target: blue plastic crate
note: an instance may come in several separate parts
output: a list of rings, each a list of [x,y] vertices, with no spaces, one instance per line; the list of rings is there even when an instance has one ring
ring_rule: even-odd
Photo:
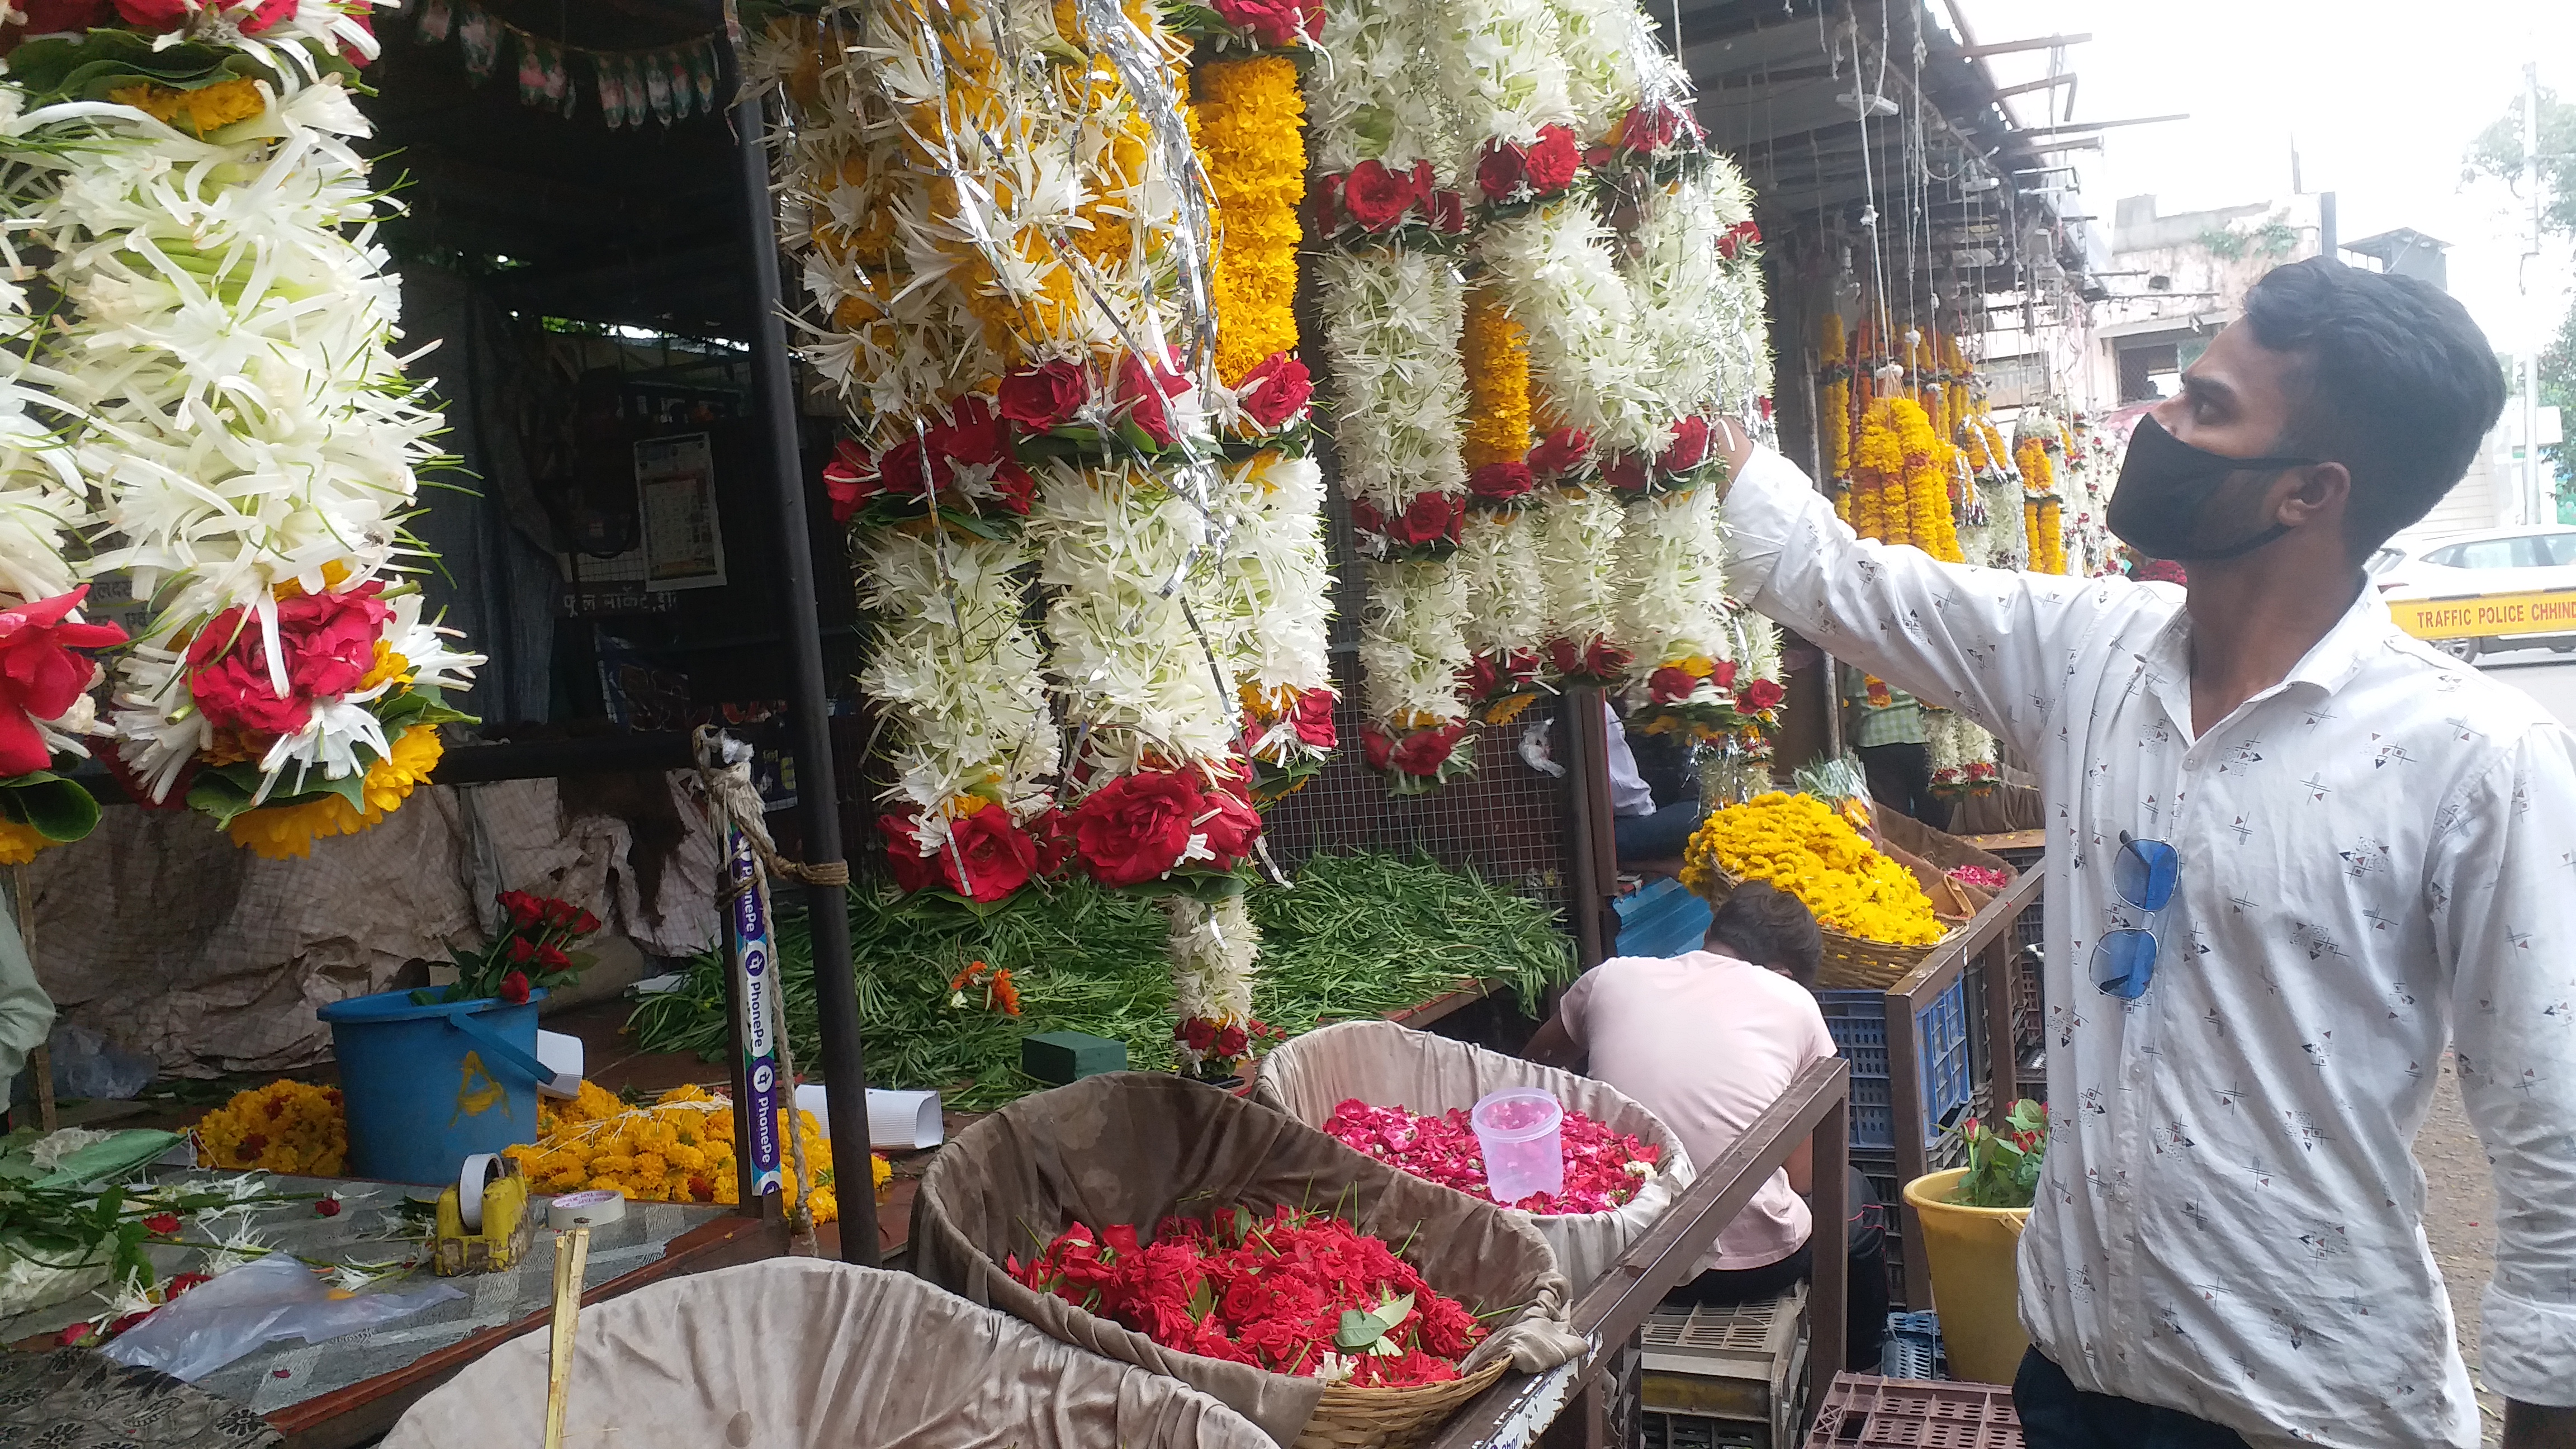
[[[1652,881],[1613,901],[1620,925],[1613,953],[1620,956],[1673,957],[1701,948],[1712,914],[1706,901],[1668,877]]]
[[[1815,993],[1830,1034],[1851,1070],[1850,1146],[1862,1150],[1893,1151],[1894,1135],[1884,992],[1869,990],[1828,990]],[[1967,984],[1964,976],[1917,1013],[1925,1107],[1924,1144],[1937,1145],[1946,1122],[1967,1107],[1972,1095]]]
[[[1890,1313],[1882,1345],[1881,1376],[1888,1378],[1934,1380],[1947,1378],[1946,1354],[1942,1344],[1937,1315],[1930,1311]]]

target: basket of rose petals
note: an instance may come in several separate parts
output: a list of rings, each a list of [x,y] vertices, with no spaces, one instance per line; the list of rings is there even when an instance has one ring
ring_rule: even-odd
[[[1693,1178],[1694,1170],[1677,1136],[1642,1106],[1602,1082],[1384,1021],[1357,1021],[1326,1027],[1291,1040],[1263,1058],[1253,1097],[1321,1130],[1348,1146],[1428,1181],[1489,1203],[1482,1151],[1468,1114],[1480,1097],[1509,1087],[1537,1087],[1562,1105],[1566,1190],[1551,1199],[1534,1196],[1505,1206],[1540,1232],[1577,1290],[1599,1277]]]
[[[923,1176],[910,1235],[917,1272],[971,1300],[1004,1310],[1074,1345],[1181,1379],[1235,1408],[1281,1444],[1310,1449],[1409,1448],[1429,1442],[1453,1413],[1510,1367],[1540,1372],[1585,1351],[1566,1325],[1569,1290],[1544,1241],[1524,1219],[1366,1158],[1286,1116],[1225,1092],[1162,1074],[1116,1072],[1026,1098],[960,1132]]]

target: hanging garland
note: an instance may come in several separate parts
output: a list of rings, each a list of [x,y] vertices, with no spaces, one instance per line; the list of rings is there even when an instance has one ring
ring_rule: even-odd
[[[10,76],[35,106],[14,127],[13,153],[29,168],[23,228],[51,256],[43,275],[65,304],[33,343],[40,365],[78,381],[78,470],[95,495],[103,545],[91,567],[126,571],[155,614],[113,676],[119,772],[151,803],[182,799],[262,856],[303,856],[314,839],[364,830],[398,807],[438,762],[438,725],[466,718],[443,702],[480,661],[425,618],[402,526],[442,421],[405,379],[393,348],[399,291],[367,226],[383,209],[351,140],[369,134],[348,93],[354,67],[377,53],[362,7],[312,2],[294,9],[152,10],[138,26],[29,40],[9,55]]]
[[[2030,571],[2049,574],[2064,574],[2065,566],[2060,500],[2057,491],[2055,461],[2040,431],[2018,423],[2014,457],[2024,490],[2023,510]]]
[[[1538,563],[1539,526],[1529,515],[1537,500],[1527,457],[1533,436],[1527,332],[1507,316],[1490,292],[1480,288],[1469,295],[1462,353],[1470,400],[1463,454],[1467,468],[1471,511],[1462,526],[1457,565],[1467,576],[1469,614],[1463,631],[1473,654],[1467,689],[1489,723],[1507,723],[1537,698],[1546,632],[1547,582]]]
[[[1313,203],[1317,234],[1330,245],[1317,268],[1325,348],[1332,367],[1339,480],[1348,503],[1367,590],[1360,641],[1364,757],[1398,795],[1426,792],[1473,769],[1467,700],[1460,680],[1472,657],[1462,626],[1467,610],[1467,580],[1454,557],[1468,510],[1467,467],[1461,450],[1467,381],[1459,355],[1466,295],[1448,251],[1468,223],[1458,179],[1458,123],[1429,60],[1435,18],[1427,7],[1359,0],[1328,8],[1320,48],[1333,59],[1310,78],[1308,95],[1317,175]]]
[[[1848,521],[1850,512],[1851,408],[1853,369],[1848,360],[1845,326],[1841,317],[1827,312],[1820,321],[1816,424],[1827,479],[1835,492],[1839,514]]]
[[[591,73],[593,94],[603,120],[611,129],[641,127],[649,117],[666,127],[691,115],[715,115],[723,70],[714,33],[671,45],[641,49],[603,50],[566,44],[515,26],[469,0],[424,0],[414,30],[414,39],[425,47],[456,39],[469,79],[479,86],[516,56],[514,72],[521,104],[570,118],[579,113],[580,95],[571,64],[577,57]]]

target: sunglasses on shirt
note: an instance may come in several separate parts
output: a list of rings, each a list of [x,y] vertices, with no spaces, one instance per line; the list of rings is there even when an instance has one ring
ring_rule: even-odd
[[[2120,851],[2114,862],[2114,886],[2124,901],[2153,918],[2170,906],[2178,883],[2179,859],[2174,847],[2162,841],[2136,839],[2122,830]],[[2142,996],[2152,981],[2161,948],[2156,932],[2146,927],[2125,927],[2107,932],[2097,943],[2091,959],[2091,974],[2099,991],[2128,1001]]]

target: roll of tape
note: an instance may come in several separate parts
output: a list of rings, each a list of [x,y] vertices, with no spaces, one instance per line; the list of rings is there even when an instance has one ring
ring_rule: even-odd
[[[621,1220],[624,1215],[625,1201],[623,1194],[612,1190],[587,1190],[559,1196],[551,1200],[548,1209],[549,1227],[560,1232],[582,1227],[596,1227]]]
[[[485,1153],[470,1155],[463,1160],[458,1187],[460,1221],[467,1232],[480,1232],[483,1225],[483,1198],[486,1185],[501,1175],[501,1159],[498,1154]]]

